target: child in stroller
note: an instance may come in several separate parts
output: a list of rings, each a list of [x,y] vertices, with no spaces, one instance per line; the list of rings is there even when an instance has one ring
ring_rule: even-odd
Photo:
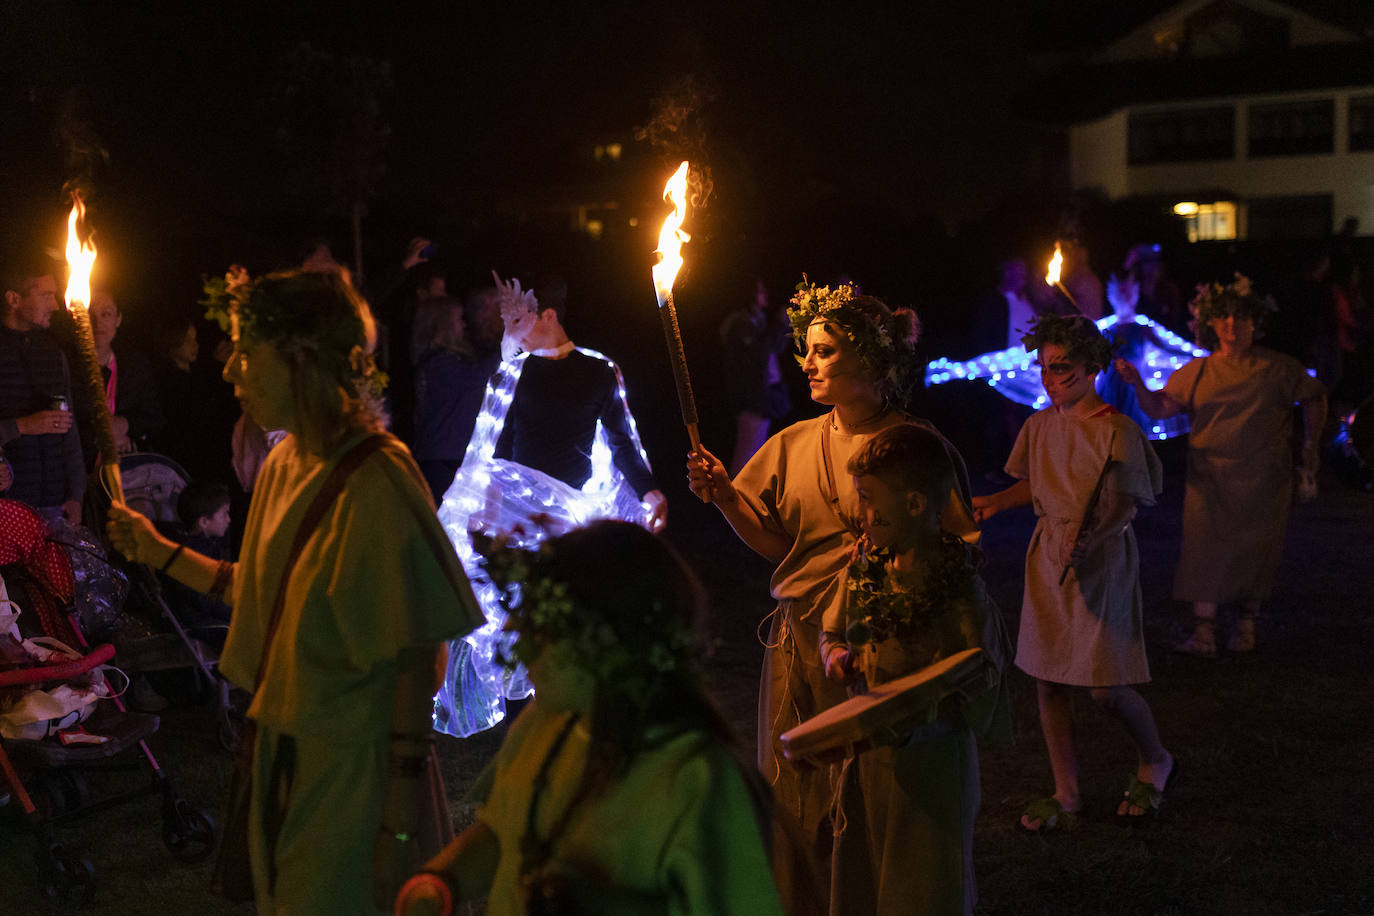
[[[227,535],[230,524],[230,491],[224,484],[192,481],[181,492],[177,500],[179,523],[157,523],[158,529],[172,540],[215,560],[230,560]],[[159,577],[163,596],[173,611],[192,635],[213,647],[217,652],[222,648],[231,613],[230,607],[220,599],[193,590],[162,573]]]

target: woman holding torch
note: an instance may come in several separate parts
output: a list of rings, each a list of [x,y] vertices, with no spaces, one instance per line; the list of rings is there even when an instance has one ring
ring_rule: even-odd
[[[849,459],[878,431],[903,423],[925,424],[900,410],[910,384],[918,322],[911,310],[892,310],[873,296],[857,296],[850,284],[832,288],[801,284],[788,310],[813,400],[832,409],[826,414],[796,423],[771,437],[732,481],[722,461],[703,447],[688,458],[689,486],[698,497],[716,505],[745,544],[777,564],[770,589],[778,604],[772,615],[761,682],[758,727],[759,766],[774,785],[778,815],[797,819],[809,851],[820,861],[829,860],[830,829],[825,820],[830,804],[829,781],[824,771],[799,772],[782,765],[780,734],[848,697],[843,687],[827,679],[819,659],[819,627],[822,610],[833,601],[862,522],[858,497],[846,469]],[[959,492],[952,492],[941,519],[945,529],[959,536],[975,540],[964,462],[950,445],[950,457],[958,471]],[[787,907],[803,903],[814,891],[809,875],[777,874]]]
[[[404,446],[381,431],[382,415],[370,386],[375,327],[367,304],[338,273],[277,273],[229,291],[234,351],[223,371],[248,415],[264,428],[285,428],[289,434],[268,456],[254,489],[239,562],[215,562],[160,536],[146,518],[119,505],[112,507],[108,528],[113,544],[130,559],[154,566],[196,590],[226,596],[234,611],[220,666],[226,677],[255,693],[247,714],[255,725],[247,843],[258,912],[372,913],[388,907],[400,882],[423,860],[415,838],[423,808],[438,646],[482,622],[467,579],[435,516],[426,486]]]

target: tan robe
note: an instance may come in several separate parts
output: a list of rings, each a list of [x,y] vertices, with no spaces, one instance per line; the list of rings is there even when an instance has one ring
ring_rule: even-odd
[[[1324,389],[1294,358],[1265,348],[1255,347],[1243,358],[1228,358],[1216,355],[1193,360],[1173,373],[1163,391],[1186,411],[1191,422],[1180,560],[1174,584],[1174,596],[1179,600],[1213,602],[1264,600],[1272,591],[1291,501],[1294,471],[1293,404],[1322,396]]]
[[[1138,556],[1134,533],[1128,521],[1117,533],[1102,531],[1100,514],[1088,555],[1061,581],[1089,498],[1109,453],[1119,462],[1108,473],[1104,487],[1139,504],[1153,505],[1162,488],[1162,466],[1136,423],[1108,406],[1089,418],[1074,418],[1052,406],[1030,417],[1022,428],[1005,468],[1008,475],[1030,481],[1033,507],[1038,519],[1025,559],[1025,588],[1015,664],[1033,677],[1055,683],[1095,688],[1147,682],[1150,678],[1144,642]]]
[[[829,859],[831,830],[826,820],[831,798],[827,773],[814,769],[800,774],[781,756],[780,734],[847,698],[845,688],[827,679],[817,651],[822,611],[832,603],[861,522],[857,494],[846,468],[849,460],[878,430],[910,421],[934,430],[928,424],[895,412],[877,429],[852,436],[826,430],[831,422],[830,414],[793,424],[771,437],[734,479],[734,487],[771,532],[792,538],[792,546],[775,571],[770,584],[773,597],[779,601],[771,620],[762,672],[758,716],[759,769],[773,785],[778,814],[798,822],[806,852],[822,863]],[[786,855],[777,855],[775,867],[787,910],[796,909],[793,899],[824,900],[828,893],[823,876],[791,873]],[[952,446],[948,447],[960,481],[959,494],[952,494],[942,519],[946,529],[971,541],[978,537],[967,502],[967,478],[962,460]],[[779,836],[776,849],[787,849],[791,837]],[[828,457],[821,445],[829,443]]]
[[[250,848],[259,913],[373,913],[371,853],[379,830],[396,690],[396,657],[406,647],[433,646],[473,629],[482,619],[462,568],[442,533],[421,477],[399,442],[370,456],[354,472],[298,558],[287,588],[284,608],[263,680],[247,713],[258,723],[252,804],[254,817]],[[289,549],[304,513],[338,459],[361,437],[350,437],[325,461],[309,455],[289,436],[268,455],[256,484],[234,580],[234,612],[220,665],[225,675],[241,687],[252,688],[261,658],[261,646]]]

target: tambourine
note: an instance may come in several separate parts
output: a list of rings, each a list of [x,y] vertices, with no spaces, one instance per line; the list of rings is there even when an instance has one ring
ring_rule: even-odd
[[[972,698],[996,683],[996,673],[979,647],[959,652],[909,675],[894,680],[855,696],[801,723],[781,736],[782,751],[788,760],[799,765],[820,765],[838,761],[876,746],[904,744],[916,729],[928,721],[933,708],[946,696],[957,693]]]

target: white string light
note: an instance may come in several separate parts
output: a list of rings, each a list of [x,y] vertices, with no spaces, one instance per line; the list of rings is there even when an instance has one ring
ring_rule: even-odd
[[[470,531],[493,535],[524,532],[519,546],[533,547],[549,536],[579,527],[597,518],[614,518],[649,526],[653,509],[641,501],[615,466],[608,436],[598,420],[590,456],[593,474],[580,489],[517,462],[495,458],[495,448],[529,354],[522,354],[502,363],[490,380],[463,461],[438,510],[440,520],[473,584],[487,623],[451,645],[448,671],[435,701],[434,723],[438,730],[461,738],[491,727],[504,719],[507,700],[523,699],[534,692],[523,666],[508,667],[504,659],[510,655],[515,635],[504,631],[505,617],[494,589],[488,581],[479,584],[480,570]],[[611,366],[633,446],[648,467],[648,457],[629,407],[623,376],[617,365],[597,351],[577,346],[576,351]]]

